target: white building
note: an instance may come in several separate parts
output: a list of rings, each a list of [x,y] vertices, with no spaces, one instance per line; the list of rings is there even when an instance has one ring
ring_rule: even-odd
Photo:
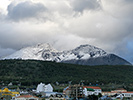
[[[44,92],[45,90],[45,84],[41,83],[39,84],[38,84],[37,88],[37,92]]]
[[[124,92],[122,93],[124,97],[133,97],[133,92]]]
[[[114,90],[110,92],[102,92],[102,95],[111,96],[115,95],[117,96],[113,98],[119,99],[126,98],[131,98],[131,100],[132,100],[133,96],[133,91],[128,91],[122,88],[120,88],[115,90]]]
[[[53,86],[52,88],[51,84],[47,84],[49,85],[45,85],[45,92],[53,92]]]
[[[102,93],[102,91],[100,87],[88,86],[84,86],[83,88],[85,89],[83,90],[85,95],[86,96],[95,94],[93,95],[99,95],[97,94]]]
[[[52,88],[51,84],[46,85],[42,83],[38,84],[36,91],[39,92],[53,92],[53,86]]]

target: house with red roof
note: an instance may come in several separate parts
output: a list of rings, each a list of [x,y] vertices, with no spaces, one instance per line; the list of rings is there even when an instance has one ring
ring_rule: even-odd
[[[123,92],[127,92],[127,90],[123,88],[119,88],[115,90],[110,91],[112,92],[116,92],[119,93]]]
[[[128,91],[122,88],[119,88],[111,91],[106,92],[108,91],[104,92],[102,92],[102,95],[106,95],[111,96],[116,94],[120,94],[124,92],[126,93]]]
[[[29,95],[22,95],[20,96],[15,98],[15,100],[39,100],[39,98],[35,96]]]
[[[110,92],[102,92],[102,95],[110,96],[114,96],[118,99],[119,98],[125,98],[129,99],[130,98],[132,100],[133,100],[133,91],[128,91],[122,88],[118,88],[120,89],[113,90]]]
[[[86,96],[95,94],[93,95],[99,95],[99,93],[102,93],[102,89],[100,87],[92,86],[85,86],[83,87],[84,91],[83,89],[85,97]]]
[[[130,92],[122,92],[123,96],[126,97],[133,97],[133,91],[128,91]]]

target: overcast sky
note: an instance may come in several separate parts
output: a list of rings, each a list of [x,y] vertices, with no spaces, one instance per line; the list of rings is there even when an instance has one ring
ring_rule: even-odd
[[[109,53],[114,53],[120,56],[133,63],[133,6],[133,0],[0,0],[0,57],[8,55],[24,47],[41,43],[49,43],[57,49],[59,50],[72,49],[77,46],[81,44],[88,44],[96,46],[103,49]]]

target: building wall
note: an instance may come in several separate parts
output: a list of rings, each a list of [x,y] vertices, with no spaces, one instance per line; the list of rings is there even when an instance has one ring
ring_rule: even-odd
[[[123,97],[132,97],[133,95],[133,93],[121,93],[125,96]]]
[[[36,88],[37,92],[53,92],[53,86],[52,88],[51,84],[46,85],[42,83],[40,83],[39,85],[38,83],[37,90]]]
[[[41,83],[39,84],[38,84],[37,88],[37,92],[44,92],[45,90],[45,84]]]
[[[36,100],[40,100],[38,98],[30,97],[32,98],[27,98],[21,97],[23,98],[15,98],[15,100],[31,100],[29,99]]]
[[[94,94],[97,95],[100,93],[102,93],[101,89],[94,89],[94,91],[87,91],[86,87],[85,89],[84,87],[84,92],[85,96],[92,95]]]
[[[101,89],[94,89],[95,91],[94,90],[95,94],[95,95],[99,95],[97,94],[102,93]]]
[[[53,92],[53,86],[52,88],[51,84],[47,84],[49,85],[45,85],[45,92]]]

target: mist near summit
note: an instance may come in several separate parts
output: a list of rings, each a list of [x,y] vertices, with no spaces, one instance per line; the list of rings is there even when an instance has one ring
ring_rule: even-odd
[[[40,43],[50,43],[54,47],[59,50],[69,50],[74,48],[82,44],[88,44],[96,46],[103,49],[108,52],[117,54],[118,55],[133,63],[133,33],[133,0],[0,0],[0,57],[6,56],[24,47],[34,45]]]

